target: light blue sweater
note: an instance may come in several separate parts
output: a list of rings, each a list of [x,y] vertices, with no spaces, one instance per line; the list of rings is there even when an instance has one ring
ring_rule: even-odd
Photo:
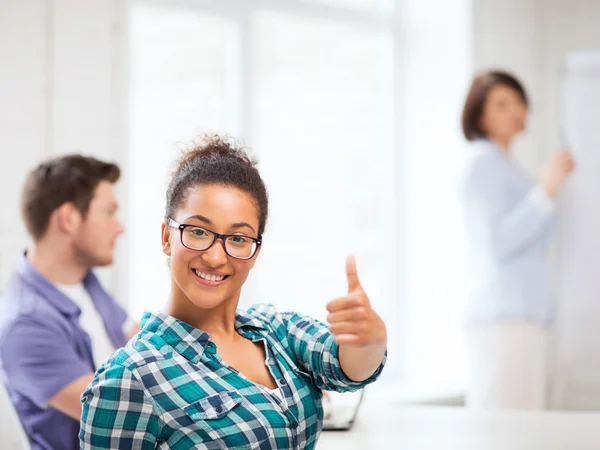
[[[467,321],[471,323],[514,321],[528,321],[550,326],[554,318],[554,298],[548,256],[549,245],[555,226],[555,202],[544,190],[533,182],[510,158],[498,145],[486,140],[477,140],[472,143],[470,157],[461,184],[460,195],[466,216],[467,233],[472,247],[470,274],[473,282],[471,297],[467,313]]]

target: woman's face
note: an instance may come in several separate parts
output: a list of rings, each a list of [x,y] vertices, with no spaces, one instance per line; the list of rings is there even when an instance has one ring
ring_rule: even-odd
[[[225,252],[223,240],[217,239],[211,247],[202,251],[188,249],[181,244],[180,230],[163,224],[162,233],[163,252],[170,257],[173,296],[178,298],[181,294],[198,307],[204,309],[212,309],[227,301],[237,302],[243,285],[255,263],[260,247],[252,259],[248,260],[235,259]],[[184,203],[175,213],[172,219],[182,224],[189,224],[199,226],[220,234],[237,234],[257,238],[258,234],[259,214],[252,196],[232,186],[212,185],[201,185],[191,189]]]
[[[517,91],[509,87],[502,85],[497,85],[490,90],[485,101],[484,108],[481,120],[481,126],[485,134],[490,138],[502,141],[512,138],[524,130],[526,122],[527,108],[521,97]]]

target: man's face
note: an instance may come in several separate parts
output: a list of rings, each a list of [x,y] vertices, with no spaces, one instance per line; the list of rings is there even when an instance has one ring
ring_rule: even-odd
[[[73,245],[76,251],[82,259],[90,267],[112,265],[116,238],[125,230],[117,217],[118,204],[112,184],[106,181],[101,181],[96,188],[86,216],[80,223],[73,236]]]

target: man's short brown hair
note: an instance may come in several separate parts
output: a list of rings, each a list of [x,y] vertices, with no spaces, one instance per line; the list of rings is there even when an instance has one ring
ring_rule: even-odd
[[[55,210],[65,203],[72,203],[85,218],[96,188],[101,181],[107,181],[114,184],[120,177],[120,168],[115,164],[76,154],[71,154],[54,158],[41,163],[28,174],[22,194],[21,208],[22,216],[29,233],[35,242],[40,239],[46,234],[51,216]]]
[[[491,89],[498,85],[502,85],[512,89],[517,92],[524,104],[528,106],[528,97],[521,83],[512,75],[506,72],[493,70],[481,73],[475,76],[473,80],[467,96],[463,110],[462,119],[462,127],[464,135],[468,141],[486,137],[484,130],[481,127],[481,120],[483,113],[486,100]]]

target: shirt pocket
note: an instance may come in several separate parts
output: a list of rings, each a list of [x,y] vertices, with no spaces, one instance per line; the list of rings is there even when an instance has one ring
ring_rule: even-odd
[[[202,443],[206,444],[210,443],[223,446],[213,448],[242,449],[259,449],[269,438],[269,429],[261,418],[244,405],[244,400],[238,392],[221,392],[184,407],[184,412],[203,432],[202,434],[209,437]]]

